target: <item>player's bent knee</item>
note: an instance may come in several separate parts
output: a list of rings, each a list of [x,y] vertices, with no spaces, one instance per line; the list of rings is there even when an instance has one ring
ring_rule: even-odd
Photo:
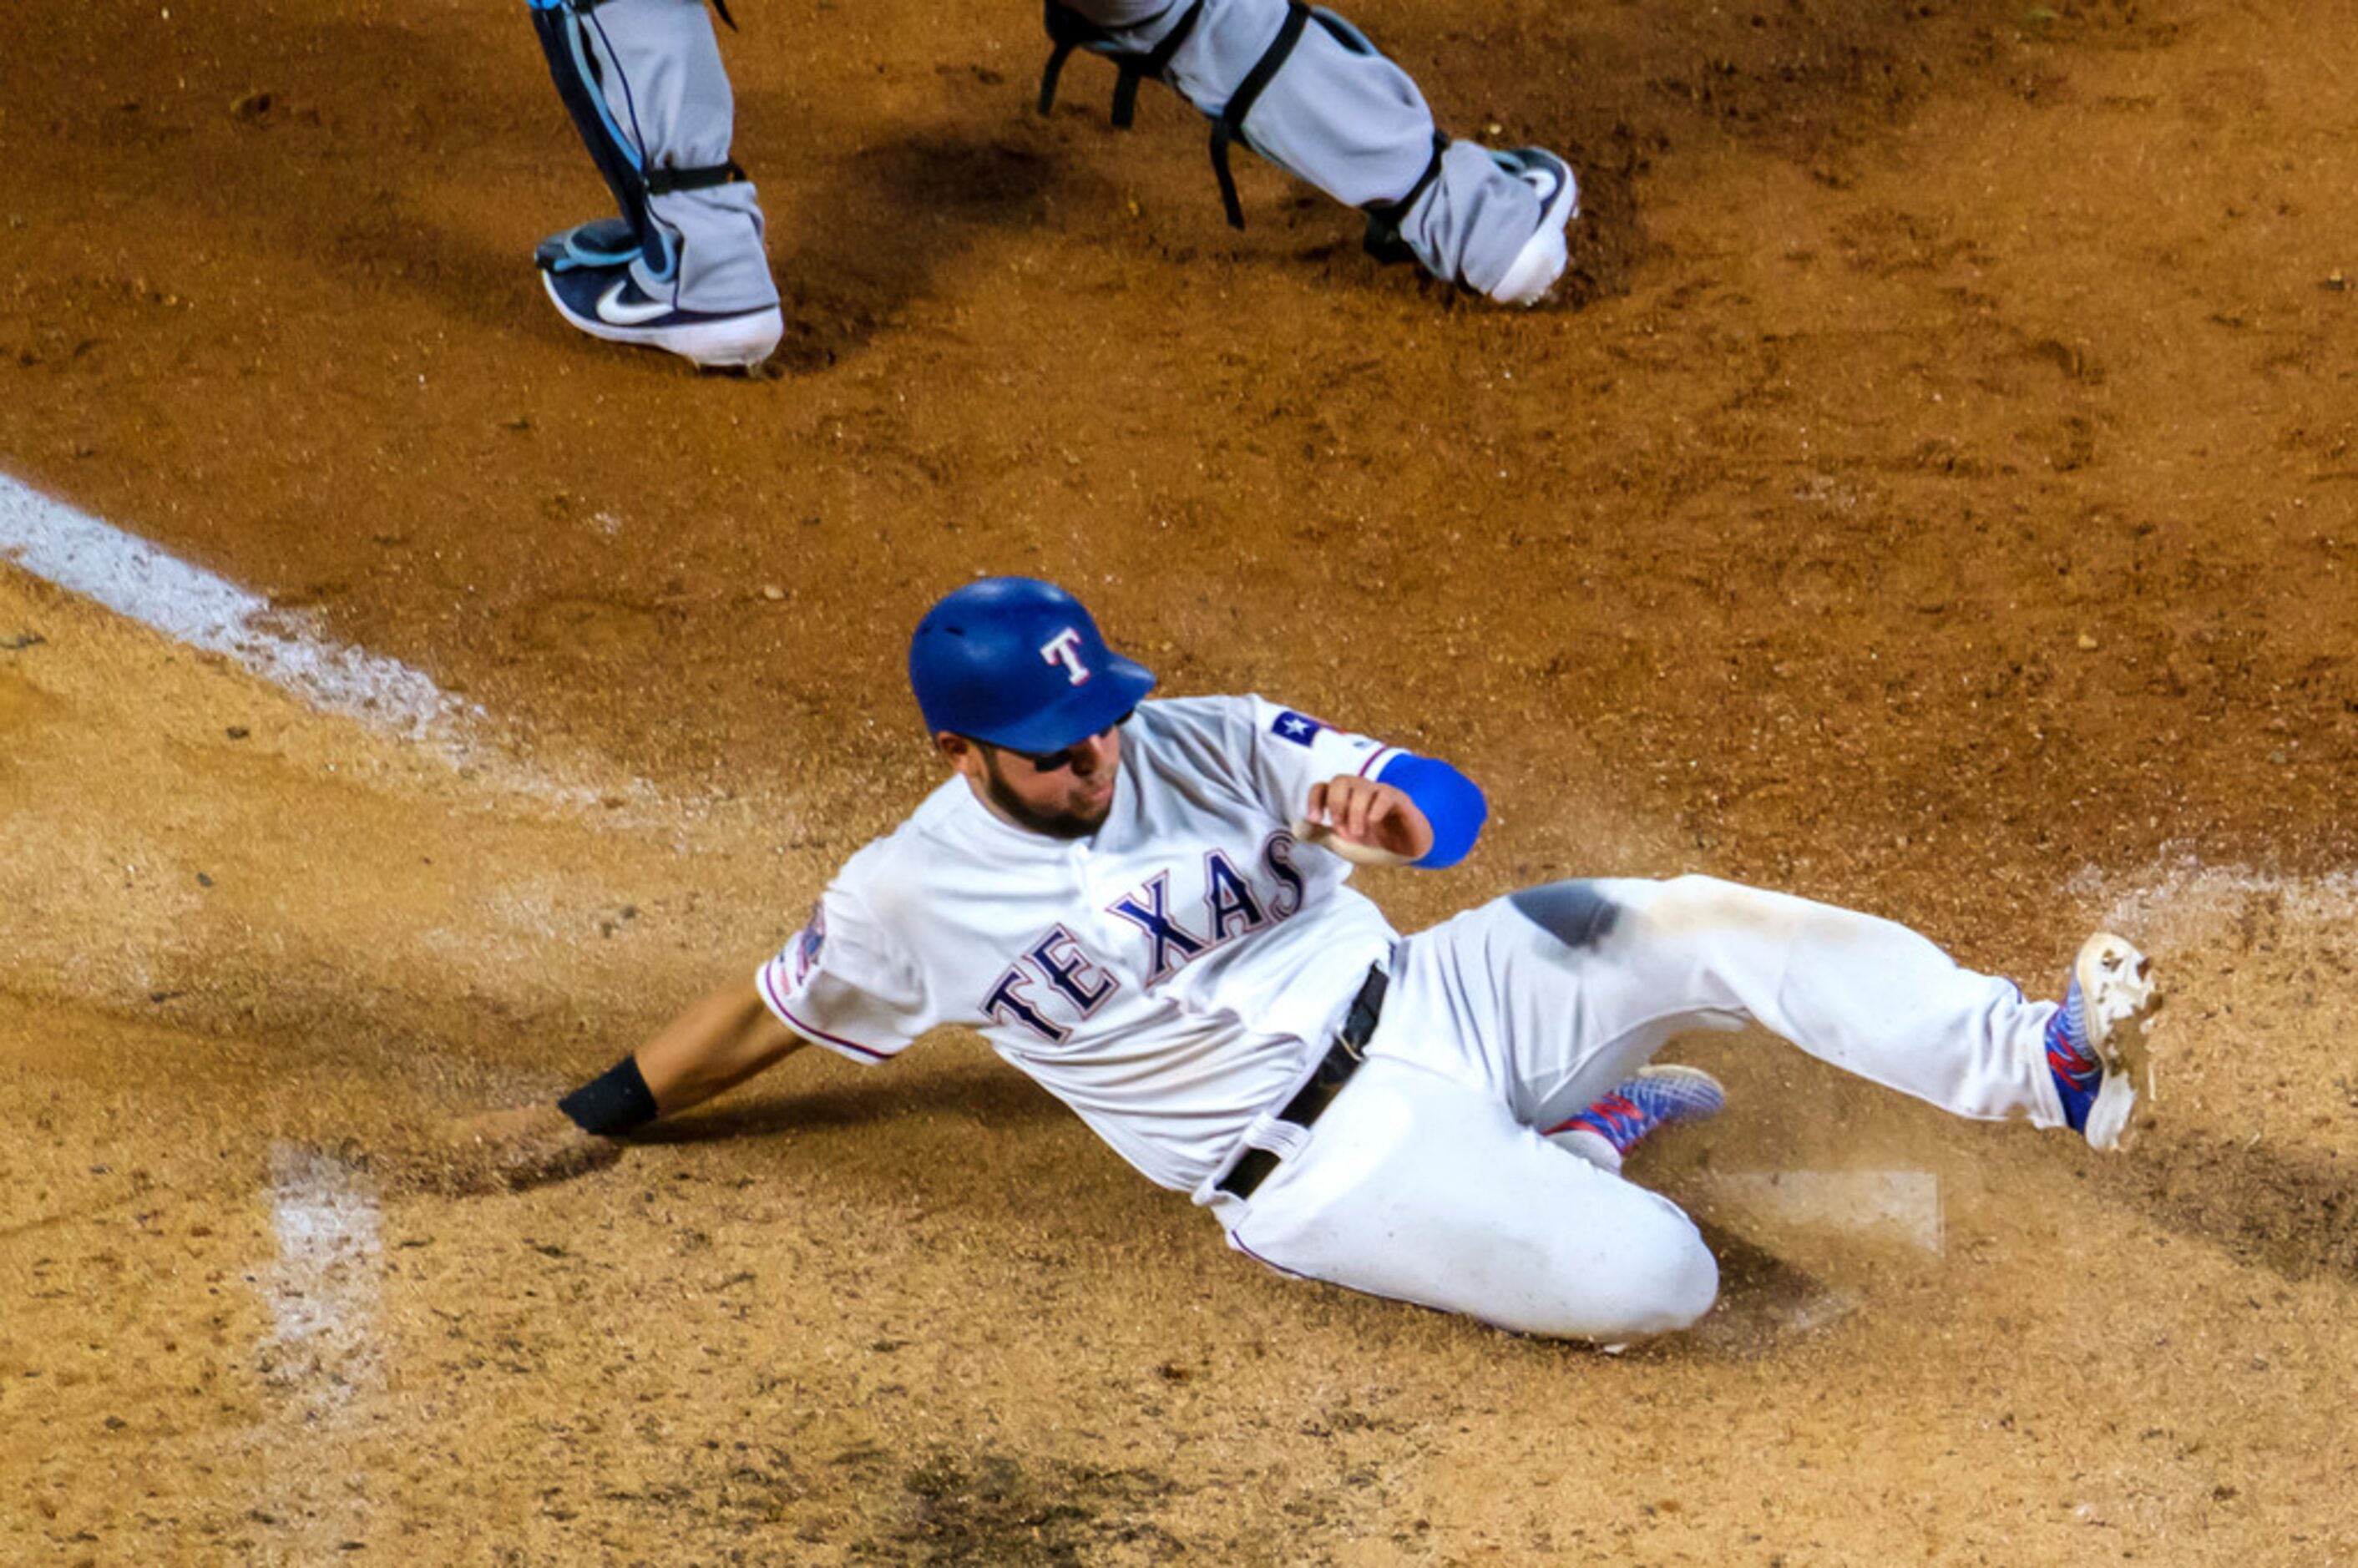
[[[1505,1325],[1548,1336],[1612,1343],[1684,1330],[1704,1317],[1716,1300],[1719,1280],[1717,1262],[1688,1216],[1659,1195],[1629,1191],[1647,1201],[1615,1216],[1609,1249],[1586,1250],[1557,1260],[1552,1301],[1530,1321]]]
[[[1699,1235],[1690,1228],[1684,1242],[1653,1271],[1650,1321],[1632,1332],[1649,1334],[1683,1330],[1700,1321],[1715,1303],[1720,1282],[1716,1260]]]
[[[1698,1233],[1680,1216],[1682,1235],[1659,1237],[1654,1245],[1631,1260],[1628,1271],[1617,1281],[1611,1308],[1600,1321],[1582,1327],[1578,1336],[1609,1342],[1675,1332],[1691,1327],[1707,1314],[1716,1300],[1719,1280],[1716,1261]]]

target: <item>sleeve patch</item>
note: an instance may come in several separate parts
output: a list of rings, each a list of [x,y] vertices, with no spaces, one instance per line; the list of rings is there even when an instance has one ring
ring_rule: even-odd
[[[825,944],[826,933],[823,909],[815,903],[807,924],[794,943],[794,982],[797,987],[806,980],[816,965]]]
[[[1278,737],[1306,748],[1310,747],[1318,734],[1328,727],[1323,720],[1293,710],[1283,710],[1272,720],[1271,732]]]

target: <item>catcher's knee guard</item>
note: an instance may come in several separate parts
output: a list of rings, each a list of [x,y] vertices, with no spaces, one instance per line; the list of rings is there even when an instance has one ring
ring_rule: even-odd
[[[1347,20],[1323,7],[1285,0],[1273,37],[1263,38],[1267,15],[1280,0],[1190,0],[1139,22],[1107,27],[1065,0],[1045,0],[1045,21],[1054,49],[1043,76],[1038,107],[1050,112],[1062,69],[1076,49],[1104,56],[1118,69],[1111,119],[1118,127],[1131,123],[1138,81],[1151,77],[1174,86],[1211,119],[1210,156],[1228,223],[1240,230],[1245,224],[1228,157],[1230,145],[1240,142],[1266,159],[1369,213],[1368,249],[1383,259],[1409,259],[1398,238],[1401,219],[1428,189],[1440,171],[1448,138],[1438,131],[1414,83]]]
[[[535,254],[537,264],[551,272],[637,262],[651,280],[670,281],[679,274],[683,234],[717,222],[722,233],[750,217],[750,247],[758,258],[761,248],[759,211],[749,187],[735,200],[682,204],[669,199],[744,182],[745,173],[727,153],[734,107],[702,5],[649,4],[647,0],[527,0],[559,96],[617,204],[621,217],[584,224],[545,241]],[[711,257],[726,274],[724,294],[774,297],[764,265]],[[722,251],[747,247],[717,240],[704,249]]]

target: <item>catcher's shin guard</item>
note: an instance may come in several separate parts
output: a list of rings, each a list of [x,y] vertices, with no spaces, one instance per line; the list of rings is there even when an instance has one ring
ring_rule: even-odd
[[[1041,110],[1050,108],[1060,70],[1076,48],[1109,58],[1121,73],[1114,102],[1117,124],[1128,121],[1138,81],[1151,75],[1169,84],[1213,121],[1210,149],[1228,221],[1241,228],[1242,211],[1227,163],[1229,146],[1240,141],[1268,161],[1368,215],[1368,249],[1383,261],[1412,259],[1435,276],[1513,304],[1535,300],[1562,271],[1561,229],[1574,210],[1575,188],[1560,158],[1531,173],[1532,161],[1443,136],[1416,83],[1343,17],[1301,0],[1048,0],[1048,25],[1055,49],[1043,84]]]
[[[1118,69],[1111,122],[1119,127],[1130,124],[1138,81],[1151,77],[1171,84],[1211,119],[1210,155],[1228,222],[1240,230],[1245,222],[1229,165],[1229,147],[1239,142],[1286,171],[1371,214],[1371,251],[1379,224],[1391,228],[1433,182],[1446,145],[1413,81],[1351,24],[1332,11],[1293,0],[1188,0],[1133,22],[1116,0],[1046,0],[1046,23],[1054,49],[1043,78],[1038,108],[1050,111],[1064,64],[1076,48],[1102,56]]]
[[[742,170],[729,155],[734,103],[703,0],[527,0],[559,96],[617,204],[622,219],[581,226],[544,244],[535,259],[547,270],[613,265],[625,236],[644,284],[676,283],[685,304],[722,310],[775,303],[763,251],[761,212]]]

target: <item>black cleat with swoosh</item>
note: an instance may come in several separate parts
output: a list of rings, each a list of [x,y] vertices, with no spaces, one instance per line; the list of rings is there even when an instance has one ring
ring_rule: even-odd
[[[776,305],[739,312],[706,312],[680,308],[668,294],[650,294],[639,284],[628,264],[543,268],[541,281],[559,313],[582,331],[604,340],[667,350],[705,367],[756,367],[771,354],[783,334],[783,315]]]

